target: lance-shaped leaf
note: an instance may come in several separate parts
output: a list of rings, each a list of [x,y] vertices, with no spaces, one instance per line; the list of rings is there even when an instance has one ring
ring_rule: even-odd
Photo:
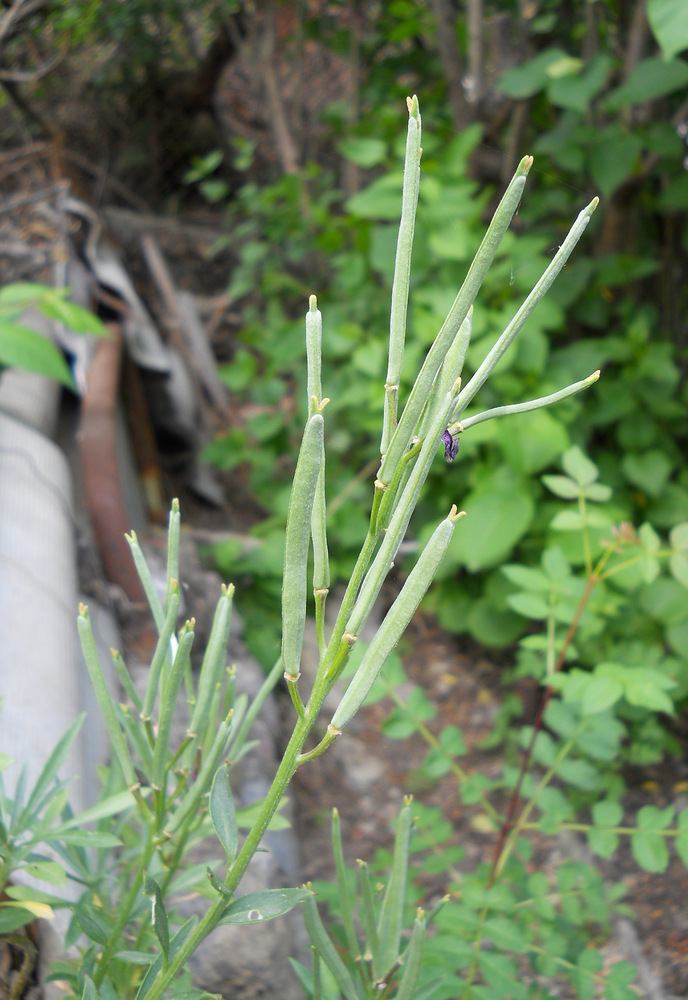
[[[170,944],[169,925],[159,884],[153,877],[145,873],[143,891],[144,895],[152,899],[152,920],[154,929],[164,955],[168,959]]]
[[[360,996],[350,972],[342,960],[332,940],[325,929],[318,912],[314,898],[307,898],[304,903],[304,920],[311,943],[318,955],[331,972],[339,988],[347,1000],[360,1000]]]
[[[81,1000],[101,1000],[101,995],[90,976],[84,975],[84,984],[81,996]]]
[[[228,866],[232,864],[236,856],[238,847],[238,830],[235,809],[227,772],[227,766],[223,765],[217,771],[214,778],[210,796],[210,813],[214,828],[226,854]]]
[[[41,810],[49,796],[48,791],[58,771],[78,734],[85,719],[85,714],[81,714],[60,739],[47,760],[33,788],[28,801],[17,822],[9,824],[14,828],[22,830],[28,826],[32,816],[37,815]],[[23,796],[15,794],[15,799],[21,804]]]
[[[174,958],[176,954],[182,950],[198,926],[198,917],[194,915],[176,932],[170,944],[169,957]],[[160,954],[149,967],[136,995],[136,1000],[142,1000],[149,992],[162,968],[163,960]]]
[[[237,899],[229,905],[220,918],[219,924],[242,924],[263,922],[285,914],[313,895],[312,890],[305,888],[286,888],[265,890],[248,894]]]

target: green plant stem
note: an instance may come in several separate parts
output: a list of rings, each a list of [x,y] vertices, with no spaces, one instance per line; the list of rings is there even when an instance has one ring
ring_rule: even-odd
[[[562,745],[553,763],[547,770],[539,782],[533,795],[527,803],[517,821],[510,830],[509,836],[500,856],[496,870],[495,877],[499,876],[509,856],[514,840],[522,828],[523,823],[528,817],[537,803],[538,798],[553,778],[560,764],[570,752],[574,744],[572,739]]]
[[[371,520],[366,537],[353,570],[342,601],[330,638],[328,645],[319,667],[318,673],[326,674],[331,673],[331,669],[337,655],[351,611],[354,605],[357,595],[373,556],[379,535],[373,529],[373,517],[371,513]],[[332,680],[332,685],[336,679],[336,675]],[[383,491],[379,491],[380,497]]]
[[[225,880],[225,884],[231,892],[235,891],[279,806],[299,763],[305,741],[317,718],[327,690],[325,677],[321,674],[317,678],[304,717],[298,719],[271,786],[264,800],[257,818]],[[215,927],[227,905],[227,898],[223,893],[211,906],[184,944],[170,961],[166,969],[160,971],[147,995],[147,1000],[160,1000],[169,985],[199,945]]]
[[[142,880],[153,854],[155,846],[152,828],[149,823],[145,844],[139,865],[137,866],[128,891],[121,905],[114,927],[100,956],[97,968],[93,977],[96,987],[100,986],[108,970],[109,964],[118,947],[121,935],[140,896]]]
[[[494,884],[500,865],[500,859],[510,832],[514,825],[514,818],[520,797],[521,789],[531,758],[536,738],[542,726],[544,714],[553,690],[548,683],[542,697],[528,747],[523,757],[517,782],[511,796],[495,850],[491,869],[487,884],[489,888]],[[558,672],[564,664],[566,655],[575,635],[579,622],[594,588],[600,578],[592,572],[588,578],[585,589],[581,597],[561,648],[553,673]]]

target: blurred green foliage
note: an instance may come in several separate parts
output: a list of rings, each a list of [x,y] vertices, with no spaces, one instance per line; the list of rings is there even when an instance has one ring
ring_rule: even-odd
[[[550,522],[566,501],[550,494],[538,479],[574,443],[592,454],[612,492],[595,545],[612,522],[647,523],[666,533],[688,512],[686,437],[685,210],[688,200],[683,141],[677,130],[688,77],[688,62],[674,52],[664,59],[650,39],[647,56],[629,70],[615,53],[630,30],[617,3],[597,4],[594,28],[562,15],[563,4],[551,0],[528,25],[530,58],[501,74],[496,86],[513,118],[522,101],[529,101],[528,123],[518,152],[533,151],[532,187],[480,293],[467,365],[472,372],[557,248],[552,239],[594,193],[602,193],[602,206],[584,243],[480,396],[480,409],[546,393],[601,366],[604,376],[595,388],[552,409],[476,426],[462,436],[460,459],[450,468],[439,463],[415,523],[427,523],[454,501],[469,511],[471,530],[457,534],[428,603],[444,626],[493,647],[508,644],[524,632],[524,622],[509,600],[515,589],[499,568],[504,561],[535,564],[551,538]],[[387,4],[375,36],[362,43],[385,57],[370,63],[361,90],[363,113],[354,133],[346,132],[345,116],[333,116],[341,153],[370,180],[349,199],[342,194],[332,173],[316,164],[267,186],[247,181],[228,208],[228,227],[241,258],[228,289],[242,315],[242,334],[224,376],[237,399],[252,404],[253,415],[244,426],[210,445],[208,457],[222,467],[240,470],[269,515],[257,530],[265,546],[239,559],[236,547],[217,550],[222,569],[256,581],[243,601],[244,614],[263,623],[254,649],[267,664],[274,658],[278,639],[265,630],[282,563],[278,539],[285,516],[291,469],[282,456],[291,453],[304,416],[302,316],[309,292],[316,292],[323,311],[328,430],[330,530],[335,576],[345,576],[364,533],[372,438],[382,408],[387,318],[401,186],[399,124],[403,113],[380,112],[379,95],[419,86],[423,99],[425,131],[405,370],[411,372],[434,336],[484,232],[485,211],[503,185],[474,179],[472,165],[484,150],[489,124],[475,123],[457,134],[450,128],[439,61],[428,58],[421,80],[414,81],[416,47],[434,43],[432,18],[426,4]],[[610,583],[604,642],[637,641],[635,656],[657,660],[669,648],[685,661],[688,606],[675,607],[668,637],[665,604],[672,581]],[[361,518],[344,517],[339,501],[345,494],[361,500]],[[574,567],[583,556],[559,534],[556,540]],[[345,39],[336,33],[324,40],[345,50]],[[596,655],[613,658],[599,641]],[[624,615],[611,614],[611,605],[625,607]]]

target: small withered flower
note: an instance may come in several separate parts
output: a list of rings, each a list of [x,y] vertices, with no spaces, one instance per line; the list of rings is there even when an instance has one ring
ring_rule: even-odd
[[[441,439],[445,448],[445,458],[448,463],[453,461],[458,454],[460,442],[459,436],[453,436],[447,428],[442,435]]]

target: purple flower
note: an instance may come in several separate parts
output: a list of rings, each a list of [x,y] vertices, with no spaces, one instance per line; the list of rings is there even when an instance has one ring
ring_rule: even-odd
[[[441,438],[445,448],[445,458],[447,462],[453,461],[456,457],[459,450],[460,440],[458,436],[454,437],[449,430],[445,430]]]

